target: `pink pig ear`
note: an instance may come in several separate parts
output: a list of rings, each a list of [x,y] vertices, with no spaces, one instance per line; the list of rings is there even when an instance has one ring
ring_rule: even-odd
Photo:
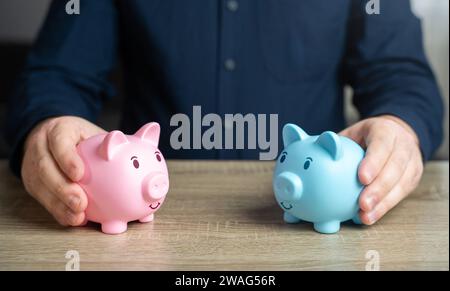
[[[128,140],[126,136],[120,131],[115,130],[107,134],[104,139],[100,147],[100,154],[103,158],[107,160],[111,160],[121,145],[127,144]]]
[[[151,122],[146,124],[139,129],[134,135],[142,139],[143,140],[150,142],[152,144],[156,147],[158,146],[159,139],[160,135],[160,126],[159,124],[155,122]]]

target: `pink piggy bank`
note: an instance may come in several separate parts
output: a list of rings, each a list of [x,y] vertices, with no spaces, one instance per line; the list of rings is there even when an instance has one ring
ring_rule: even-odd
[[[85,212],[87,221],[100,222],[103,233],[118,234],[127,230],[127,222],[137,220],[145,223],[153,220],[154,212],[161,207],[169,188],[168,170],[164,159],[157,147],[160,133],[160,127],[158,123],[148,123],[141,128],[133,135],[126,135],[119,131],[113,131],[107,134],[97,135],[83,141],[78,146],[78,151],[85,164],[85,172],[83,178],[78,182],[88,195],[88,205]]]

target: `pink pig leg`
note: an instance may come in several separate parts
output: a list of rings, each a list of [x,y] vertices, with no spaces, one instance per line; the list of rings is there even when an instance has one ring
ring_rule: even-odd
[[[138,220],[142,223],[144,223],[149,222],[154,220],[154,214],[151,214],[147,216],[140,219]]]
[[[119,234],[125,232],[127,229],[127,222],[119,221],[108,221],[110,222],[105,222],[101,224],[102,230],[104,233],[111,234]]]

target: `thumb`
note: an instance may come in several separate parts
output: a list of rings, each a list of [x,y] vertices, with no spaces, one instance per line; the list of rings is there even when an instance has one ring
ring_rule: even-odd
[[[80,132],[77,126],[69,121],[58,123],[48,132],[48,143],[50,152],[60,168],[72,181],[77,182],[84,176],[84,163],[79,155],[76,147],[80,140]]]
[[[357,143],[362,147],[365,147],[365,142],[364,133],[362,130],[362,126],[359,122],[355,124],[346,128],[338,133],[339,135],[347,137],[351,139]]]

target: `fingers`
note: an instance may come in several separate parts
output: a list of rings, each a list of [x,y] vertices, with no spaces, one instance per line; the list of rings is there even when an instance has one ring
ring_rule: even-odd
[[[84,212],[87,206],[87,196],[83,189],[75,182],[80,180],[84,174],[84,164],[77,151],[76,147],[78,142],[96,134],[104,132],[104,130],[82,118],[71,116],[62,116],[43,120],[34,127],[28,135],[24,144],[24,155],[21,170],[22,180],[26,190],[48,210],[61,225],[79,225],[84,222],[85,218]]]
[[[407,196],[407,192],[404,190],[403,185],[398,184],[384,197],[384,199],[377,204],[374,209],[368,212],[361,212],[360,216],[361,222],[367,225],[371,225],[377,221],[396,205],[404,198]]]
[[[385,165],[374,181],[363,190],[360,197],[360,207],[362,210],[367,212],[372,210],[394,187],[400,180],[409,164],[411,156],[411,152],[408,147],[398,143],[394,145],[394,149]]]
[[[387,162],[393,150],[395,142],[396,135],[391,133],[392,129],[388,126],[393,121],[388,121],[376,124],[376,128],[372,128],[372,123],[367,123],[367,135],[363,134],[365,137],[365,142],[367,146],[366,154],[359,167],[358,173],[359,179],[363,185],[367,185],[373,182],[374,180],[379,174]]]
[[[50,212],[61,225],[78,225],[82,223],[85,215],[83,212],[87,206],[87,199],[86,195],[79,185],[68,180],[59,168],[48,149],[46,134],[37,134],[32,140],[30,146],[25,153],[22,169],[22,176],[26,190]]]
[[[82,225],[85,219],[85,213],[83,212],[75,213],[73,212],[62,203],[60,203],[54,212],[53,215],[58,222],[62,225],[64,226],[65,225],[58,221],[64,221],[67,225],[72,226],[77,226]]]
[[[83,190],[79,185],[68,180],[61,171],[56,163],[50,156],[45,156],[40,162],[39,169],[39,176],[42,182],[51,193],[52,193],[62,202],[75,213],[83,212],[87,206],[87,199],[86,195]]]
[[[365,157],[361,163],[359,168],[358,175],[360,182],[365,185],[372,183],[384,166],[391,154],[395,140],[395,134],[392,134],[392,129],[393,121],[388,120],[381,122],[375,119],[370,120],[365,120],[354,125],[340,132],[341,135],[346,136],[357,142],[362,147],[367,148]]]
[[[53,157],[62,171],[73,181],[79,181],[82,177],[84,173],[84,164],[77,151],[76,146],[80,138],[80,134],[77,130],[73,130],[73,126],[66,125],[63,123],[58,123],[52,128],[48,134],[48,145]]]
[[[339,135],[345,136],[351,139],[357,143],[362,147],[365,147],[364,139],[363,135],[360,134],[360,130],[362,126],[362,123],[357,123],[339,132]]]
[[[57,221],[60,224],[64,226],[76,226],[81,224],[84,220],[85,216],[84,212],[75,213],[66,206],[59,198],[47,191],[44,186],[39,189],[36,189],[32,195]]]
[[[341,132],[341,134],[353,139],[363,147],[366,147],[366,153],[364,158],[361,162],[358,171],[359,180],[366,186],[360,196],[359,204],[361,209],[360,216],[362,222],[366,224],[372,224],[378,220],[411,192],[417,185],[423,172],[423,164],[417,137],[414,132],[408,125],[398,118],[391,116],[380,116],[361,121]]]
[[[40,181],[45,190],[57,198],[69,208],[76,213],[84,211],[87,206],[87,199],[86,195],[79,185],[71,182],[67,179],[58,167],[47,146],[47,142],[44,140],[36,144],[37,156],[38,157],[37,170]]]
[[[370,225],[376,222],[408,195],[416,187],[420,180],[423,170],[422,164],[420,158],[420,153],[414,155],[402,175],[400,179],[396,184],[375,206],[372,210],[368,211],[362,210],[360,214],[361,221],[365,224]]]
[[[360,219],[363,224],[368,225],[372,225],[388,212],[392,208],[398,203],[406,196],[404,190],[403,192],[400,186],[396,186],[383,200],[376,205],[372,211],[366,212],[361,209],[360,215]]]

